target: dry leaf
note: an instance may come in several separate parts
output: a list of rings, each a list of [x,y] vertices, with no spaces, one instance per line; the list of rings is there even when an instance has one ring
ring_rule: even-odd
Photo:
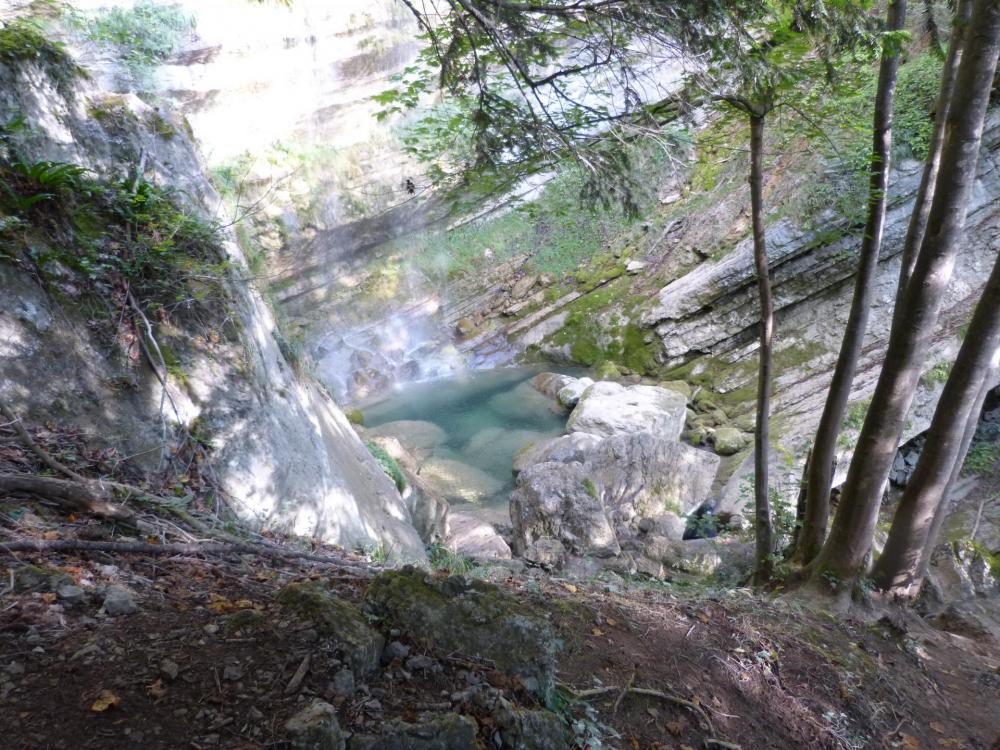
[[[564,589],[571,593],[576,593],[578,590],[576,586],[570,583],[563,583],[562,585]]]
[[[245,599],[241,599],[234,602],[233,606],[238,609],[249,609],[254,608],[254,604],[251,600]]]
[[[592,629],[592,635],[597,636],[602,636],[604,635],[604,631],[603,631],[599,628],[596,627]]]
[[[55,540],[59,538],[59,532],[56,530],[51,530],[43,533],[41,537],[45,540]]]
[[[234,607],[233,603],[226,597],[213,593],[210,594],[211,602],[205,607],[210,611],[219,614],[231,611]]]
[[[147,694],[154,699],[158,699],[163,697],[167,694],[167,689],[164,685],[161,678],[156,680],[156,681],[147,687]]]
[[[905,733],[899,733],[901,744],[899,746],[905,750],[920,750],[921,746],[918,740],[914,737]]]
[[[41,594],[41,599],[46,603],[50,604],[55,602],[57,598],[56,594],[50,592],[46,592]]]
[[[109,690],[102,690],[94,702],[91,707],[91,711],[96,712],[104,712],[112,708],[117,706],[121,703],[121,699]]]
[[[945,729],[944,725],[936,721],[934,721],[929,724],[930,729],[939,734],[944,734],[946,730]]]
[[[617,620],[613,619],[615,618],[606,618],[606,623],[611,626],[614,626],[618,624]]]
[[[680,736],[686,728],[686,723],[683,721],[677,720],[679,721],[671,721],[666,723],[665,726],[668,732],[675,736]]]
[[[631,747],[635,750],[639,750],[640,746],[638,739],[634,736],[630,736],[630,743]]]

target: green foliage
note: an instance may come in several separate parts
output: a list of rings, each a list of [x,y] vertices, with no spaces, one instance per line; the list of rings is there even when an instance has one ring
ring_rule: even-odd
[[[583,480],[583,483],[585,492],[591,497],[595,499],[598,497],[596,488],[593,481],[588,477]]]
[[[844,429],[860,430],[864,423],[871,400],[866,399],[851,403],[848,407],[842,425]]]
[[[38,25],[29,19],[18,18],[3,25],[0,29],[0,62],[9,65],[30,62],[37,63],[51,80],[60,94],[67,98],[71,96],[73,83],[84,74],[83,70],[74,63],[63,44],[49,40]]]
[[[354,408],[356,409],[351,409],[346,412],[346,416],[349,422],[354,425],[363,426],[364,424],[364,415],[361,409]]]
[[[400,466],[382,447],[371,441],[366,441],[365,445],[369,452],[373,457],[382,469],[393,481],[400,492],[403,492],[407,486],[407,482]]]
[[[53,262],[78,272],[93,288],[105,290],[126,280],[135,296],[148,299],[150,312],[162,311],[163,315],[210,305],[226,296],[220,279],[226,267],[217,225],[206,221],[182,204],[179,194],[141,180],[104,181],[73,164],[46,161],[30,163],[11,157],[9,150],[0,157],[0,246],[9,257],[15,257],[19,249],[28,248],[31,260],[44,276]]]
[[[968,451],[963,466],[963,471],[968,474],[977,475],[983,477],[991,475],[1000,466],[1000,442],[979,442]]]
[[[894,113],[894,146],[898,156],[908,156],[921,161],[926,160],[934,125],[934,108],[939,90],[942,71],[942,61],[936,54],[926,53],[917,56],[900,68]]]
[[[476,566],[472,560],[456,553],[443,544],[437,543],[427,548],[428,558],[433,569],[439,571],[446,571],[454,575],[468,575]]]
[[[194,19],[186,15],[175,6],[159,4],[150,0],[142,0],[130,8],[109,8],[86,14],[76,13],[69,16],[71,22],[83,31],[89,40],[115,48],[135,84],[146,85],[153,70],[177,51],[194,26]]]
[[[943,361],[937,363],[921,375],[921,382],[927,387],[932,387],[935,385],[942,385],[947,382],[951,371],[952,362]]]

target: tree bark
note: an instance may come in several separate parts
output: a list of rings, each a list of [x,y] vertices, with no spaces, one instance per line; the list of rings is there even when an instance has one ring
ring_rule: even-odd
[[[125,523],[135,523],[135,514],[129,509],[109,501],[99,489],[88,480],[81,478],[69,481],[56,478],[24,474],[0,474],[0,496],[12,493],[26,493],[50,499],[74,510],[91,514],[107,519]]]
[[[773,567],[774,539],[770,505],[768,467],[770,396],[773,353],[773,302],[770,282],[764,223],[763,190],[763,161],[765,114],[752,112],[750,116],[751,144],[751,163],[750,178],[754,255],[760,306],[759,362],[754,455],[755,536],[756,544],[754,581],[759,584],[770,579]]]
[[[974,0],[971,22],[947,120],[941,163],[924,242],[894,318],[883,368],[854,455],[831,532],[815,562],[812,574],[815,581],[826,574],[845,581],[856,580],[863,572],[878,516],[882,492],[921,372],[922,362],[939,315],[942,298],[952,274],[957,250],[965,225],[969,202],[976,177],[984,123],[1000,49],[1000,5],[994,0]]]
[[[935,107],[936,117],[924,169],[903,247],[899,281],[896,294],[896,310],[902,306],[903,293],[911,277],[918,253],[923,243],[941,161],[941,151],[944,143],[945,127],[965,42],[965,36],[972,10],[972,0],[959,0],[954,17],[948,52],[943,67],[940,88]]]
[[[794,560],[802,564],[809,564],[818,553],[825,539],[830,510],[830,494],[836,457],[837,441],[850,395],[867,328],[884,228],[892,144],[893,109],[900,62],[900,50],[898,45],[883,50],[876,93],[866,226],[859,255],[859,263],[849,317],[822,415],[816,433],[808,475],[803,523],[797,540]],[[905,28],[906,0],[895,0],[890,3],[887,14],[886,31],[897,32]]]

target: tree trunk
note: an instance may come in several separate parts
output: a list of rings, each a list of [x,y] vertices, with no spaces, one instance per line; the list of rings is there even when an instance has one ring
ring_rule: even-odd
[[[944,518],[948,492],[959,473],[976,428],[991,375],[1000,355],[1000,257],[998,259],[988,285],[978,305],[969,330],[936,409],[923,451],[893,519],[886,546],[874,569],[873,577],[878,588],[904,596],[916,595],[922,578],[921,564],[925,550],[932,549],[935,539],[935,520]]]
[[[825,538],[830,509],[830,493],[836,456],[836,443],[850,395],[867,328],[884,228],[892,143],[893,108],[900,61],[900,48],[896,45],[883,50],[876,94],[866,228],[861,246],[854,293],[848,320],[823,412],[816,433],[807,481],[805,511],[802,527],[797,539],[795,560],[802,564],[809,564],[818,553]],[[887,31],[897,32],[905,28],[906,0],[894,0],[889,6],[886,27]]]
[[[952,273],[977,172],[983,127],[1000,50],[1000,5],[994,0],[974,0],[973,13],[946,125],[941,163],[924,242],[894,318],[884,365],[854,455],[831,532],[815,562],[813,579],[826,575],[850,582],[862,574],[877,520],[883,488],[894,457],[939,312],[942,298]]]
[[[770,579],[773,566],[774,539],[770,506],[768,473],[770,394],[773,353],[773,306],[765,236],[763,198],[763,158],[765,115],[751,112],[750,117],[751,143],[751,165],[750,176],[754,253],[760,304],[760,326],[759,363],[754,455],[754,483],[756,547],[754,581],[758,584]]]
[[[998,367],[994,366],[987,374],[975,404],[972,409],[958,457],[952,471],[947,488],[945,489],[943,502],[939,505],[935,512],[920,559],[916,577],[917,582],[922,582],[927,575],[933,550],[937,543],[944,521],[948,514],[948,499],[963,470],[964,462],[976,433],[985,400],[998,374]]]
[[[972,0],[959,0],[954,17],[948,53],[943,66],[941,84],[935,107],[936,117],[924,170],[903,246],[899,282],[896,295],[896,309],[901,308],[903,293],[912,274],[918,253],[923,243],[941,161],[941,152],[944,140],[946,122],[957,75],[965,43],[966,30],[971,16]]]
[[[924,24],[932,50],[938,55],[943,56],[943,47],[939,30],[934,13],[934,0],[924,0]]]

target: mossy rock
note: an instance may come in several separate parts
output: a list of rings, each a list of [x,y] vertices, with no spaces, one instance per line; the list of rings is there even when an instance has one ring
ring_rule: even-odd
[[[262,613],[253,609],[244,609],[235,613],[226,620],[225,627],[227,633],[232,634],[240,632],[252,632],[263,628],[265,624],[266,620]]]
[[[355,409],[347,410],[346,415],[349,422],[353,425],[364,426],[364,415],[361,409]]]
[[[466,750],[477,747],[478,726],[472,718],[451,713],[419,723],[408,723],[398,720],[387,722],[380,727],[381,735],[355,734],[348,742],[348,750]]]
[[[595,364],[595,378],[598,380],[616,380],[621,377],[621,370],[612,362],[605,360]]]
[[[345,661],[359,681],[378,667],[384,643],[383,636],[370,627],[360,609],[339,598],[318,582],[296,582],[286,586],[278,595],[278,602],[286,610],[300,619],[312,622],[321,636],[335,641]]]
[[[670,380],[668,381],[663,381],[658,383],[659,387],[674,391],[682,394],[690,402],[693,392],[691,386],[686,381],[680,380]]]
[[[443,579],[434,578],[410,565],[399,570],[382,573],[370,585],[365,596],[365,610],[389,626],[399,628],[415,639],[430,641],[443,652],[456,652],[490,661],[500,671],[521,679],[525,686],[547,702],[552,699],[555,682],[555,658],[559,643],[544,615],[492,585],[455,576]]]
[[[747,441],[745,435],[738,429],[731,427],[723,427],[716,430],[712,436],[712,440],[715,450],[718,454],[727,456],[736,454],[746,446]]]
[[[753,432],[756,425],[756,418],[754,414],[744,414],[733,420],[733,426],[745,432]]]
[[[14,573],[13,581],[14,591],[18,592],[31,591],[55,591],[61,584],[73,584],[72,579],[66,574],[56,570],[31,565],[27,565],[17,569]]]

